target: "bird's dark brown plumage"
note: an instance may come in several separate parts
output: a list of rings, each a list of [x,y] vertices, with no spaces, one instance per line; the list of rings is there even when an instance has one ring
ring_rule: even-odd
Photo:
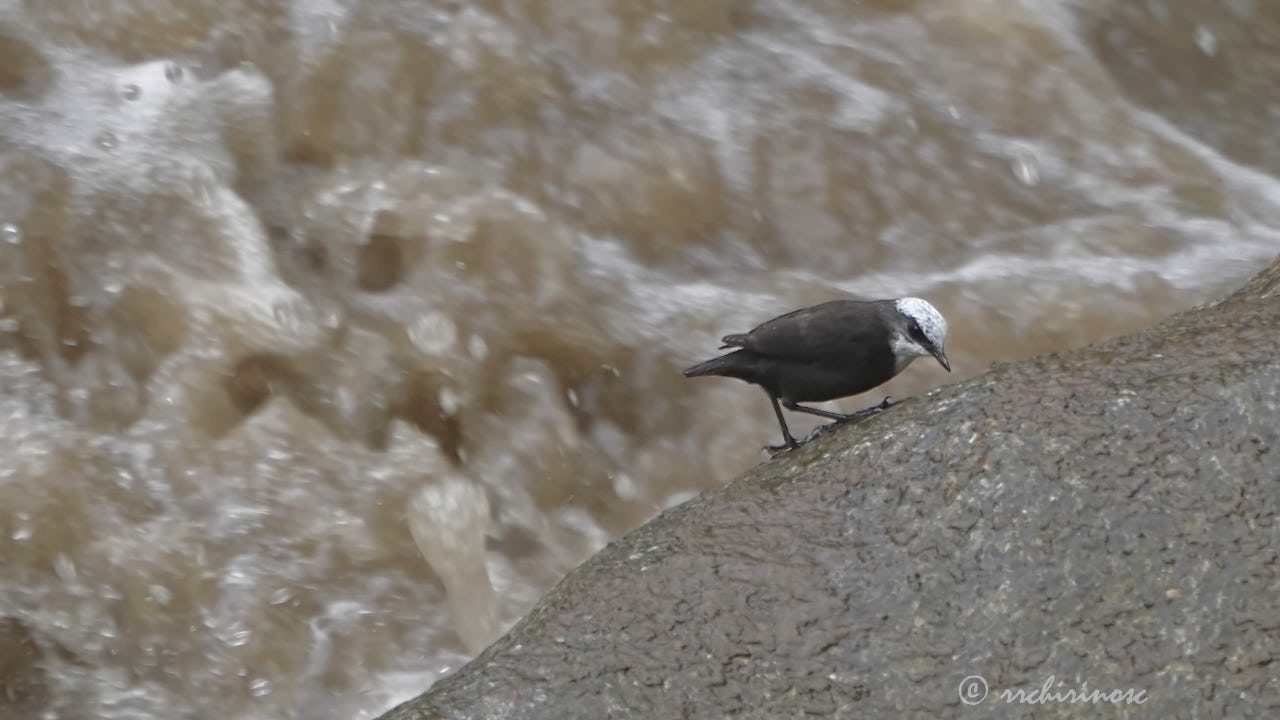
[[[893,354],[888,344],[889,330],[874,303],[851,301],[833,301],[824,304],[795,311],[763,323],[748,333],[725,336],[722,342],[739,350],[717,359],[721,361],[704,373],[686,371],[686,375],[714,374],[738,378],[761,386],[785,402],[820,402],[865,392],[890,379],[895,373]]]

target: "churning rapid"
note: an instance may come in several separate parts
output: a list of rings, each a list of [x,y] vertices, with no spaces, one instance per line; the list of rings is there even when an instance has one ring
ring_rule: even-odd
[[[832,297],[927,297],[948,319],[953,376],[919,362],[884,388],[899,399],[1008,360],[1135,330],[1229,288],[1280,251],[1280,145],[1273,143],[1280,10],[1257,0],[658,1],[140,0],[0,3],[0,718],[369,718],[460,665],[522,614],[566,570],[644,519],[750,467],[777,431],[765,394],[736,382],[687,382],[679,372],[714,349],[721,335]],[[882,400],[873,393],[827,407],[850,411]]]

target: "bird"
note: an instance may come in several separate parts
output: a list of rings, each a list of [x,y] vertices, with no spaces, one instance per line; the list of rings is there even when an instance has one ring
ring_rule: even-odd
[[[948,373],[952,370],[944,348],[948,323],[932,304],[915,296],[881,300],[834,300],[790,312],[762,323],[749,332],[723,336],[721,350],[735,348],[731,352],[691,366],[682,372],[686,377],[721,376],[739,379],[762,387],[769,397],[786,445],[767,447],[772,452],[799,446],[789,430],[781,407],[842,422],[866,417],[889,406],[889,399],[859,412],[844,414],[798,404],[826,401],[867,392],[896,376],[918,357],[933,356]]]

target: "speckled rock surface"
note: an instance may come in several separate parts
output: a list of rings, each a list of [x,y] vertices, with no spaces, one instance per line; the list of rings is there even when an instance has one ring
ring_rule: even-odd
[[[780,455],[731,484],[669,511],[613,544],[566,577],[515,629],[462,669],[383,719],[492,718],[1086,717],[1239,718],[1280,717],[1280,279],[1279,262],[1218,304],[1176,315],[1148,331],[1073,351],[993,368],[978,378],[913,399],[859,425],[842,427],[791,453]],[[1084,706],[1056,700],[1067,692],[1130,691],[1128,699]]]

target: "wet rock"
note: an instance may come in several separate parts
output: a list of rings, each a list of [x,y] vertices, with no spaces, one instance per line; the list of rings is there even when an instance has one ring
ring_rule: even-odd
[[[1149,717],[1264,717],[1280,709],[1275,660],[1280,656],[1280,413],[1280,267],[1279,261],[1225,300],[1175,316],[1147,331],[1071,351],[997,366],[978,378],[913,399],[861,424],[837,429],[639,527],[569,574],[522,622],[469,665],[383,717],[387,720],[438,718],[911,717],[970,716],[1010,704],[1041,718],[1139,710]],[[1067,703],[1067,690],[1102,701]]]

